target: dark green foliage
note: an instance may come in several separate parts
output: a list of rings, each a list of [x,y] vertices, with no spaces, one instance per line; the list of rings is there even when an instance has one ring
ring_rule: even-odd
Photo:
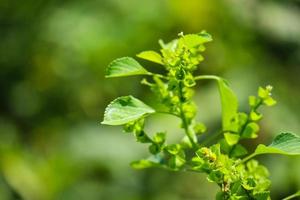
[[[151,167],[159,167],[176,171],[192,171],[206,173],[208,181],[214,182],[220,186],[220,192],[216,195],[216,199],[250,199],[265,200],[270,199],[270,183],[268,170],[252,158],[258,154],[276,153],[290,155],[300,155],[300,138],[296,135],[288,133],[278,135],[270,146],[259,145],[254,153],[247,156],[248,150],[239,143],[243,139],[252,139],[257,137],[260,129],[258,122],[262,119],[262,115],[259,111],[260,106],[273,106],[277,102],[271,97],[272,86],[259,87],[257,96],[249,96],[249,113],[238,112],[238,101],[236,96],[224,79],[213,75],[205,75],[195,76],[194,72],[203,60],[202,54],[205,49],[205,44],[212,41],[212,37],[207,32],[203,31],[201,33],[184,35],[180,33],[178,38],[166,44],[160,40],[161,49],[160,53],[153,51],[145,51],[137,55],[138,57],[164,66],[167,74],[155,74],[147,71],[136,61],[132,58],[121,58],[114,61],[108,67],[106,76],[111,77],[137,75],[148,75],[151,79],[143,79],[141,83],[149,86],[165,108],[164,112],[176,116],[182,120],[180,126],[185,134],[182,140],[174,144],[168,144],[166,139],[168,135],[164,132],[157,132],[152,138],[144,131],[144,118],[156,111],[139,100],[131,96],[117,98],[106,109],[103,123],[110,125],[124,125],[124,131],[133,133],[139,143],[147,143],[150,154],[149,158],[131,163],[132,167],[139,169]],[[206,127],[203,123],[196,121],[197,107],[193,100],[194,88],[197,80],[209,79],[217,81],[219,88],[222,110],[222,130],[218,131],[224,136],[217,143],[211,146],[206,146],[198,140],[198,136],[206,132]]]

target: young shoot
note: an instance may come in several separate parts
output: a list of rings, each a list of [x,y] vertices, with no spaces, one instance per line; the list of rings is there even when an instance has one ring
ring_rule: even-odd
[[[137,61],[133,58],[129,57],[118,58],[109,64],[106,73],[107,78],[139,75],[144,77],[141,82],[151,90],[165,109],[158,111],[132,96],[122,96],[112,101],[106,108],[102,124],[113,125],[122,125],[125,131],[133,134],[137,142],[147,145],[149,152],[149,157],[131,163],[131,166],[137,169],[156,167],[174,171],[190,171],[207,174],[207,180],[215,183],[221,188],[216,195],[216,199],[223,200],[247,199],[264,200],[270,200],[270,182],[268,169],[253,158],[259,155],[269,154],[300,155],[300,137],[291,133],[280,133],[269,146],[259,144],[252,154],[241,144],[241,140],[250,140],[258,137],[260,129],[259,123],[263,116],[260,111],[261,106],[271,107],[277,103],[272,96],[272,86],[259,87],[257,95],[249,97],[249,112],[240,112],[238,108],[238,99],[225,79],[215,75],[199,75],[195,74],[200,63],[204,60],[203,53],[208,43],[212,41],[211,35],[204,31],[197,34],[186,34],[180,33],[177,38],[168,43],[159,40],[161,48],[160,52],[152,51],[144,51],[138,54],[137,57],[163,66],[166,72],[162,74],[153,73],[147,70]],[[197,81],[208,80],[217,82],[222,111],[221,129],[210,137],[199,140],[200,136],[206,132],[206,127],[203,123],[196,120],[197,108],[193,98]],[[167,133],[163,131],[158,132],[152,137],[144,130],[145,118],[160,112],[176,116],[180,119],[179,127],[182,131],[182,139],[176,143],[167,143]]]

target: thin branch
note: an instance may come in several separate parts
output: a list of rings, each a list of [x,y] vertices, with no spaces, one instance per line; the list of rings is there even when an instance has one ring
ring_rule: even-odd
[[[180,116],[174,113],[163,111],[156,111],[156,113],[161,114],[166,114],[175,116],[179,118],[180,118]]]
[[[167,77],[163,75],[150,72],[149,72],[146,74],[144,75],[155,76],[156,76],[163,79],[168,80],[168,77]]]
[[[197,76],[193,79],[198,80],[220,80],[221,78],[217,76],[213,75],[201,75]]]
[[[253,153],[248,156],[244,158],[235,165],[239,165],[246,162],[247,161],[256,156],[258,155],[260,154],[258,154],[254,152],[255,153]]]
[[[294,194],[287,197],[282,200],[288,200],[292,199],[296,197],[299,197],[300,195],[300,190]]]

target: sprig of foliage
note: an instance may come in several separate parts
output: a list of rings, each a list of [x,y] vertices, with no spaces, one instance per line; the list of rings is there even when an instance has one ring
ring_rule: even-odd
[[[177,116],[181,121],[180,127],[184,134],[182,140],[177,143],[168,144],[166,132],[157,132],[151,138],[144,129],[145,118],[158,112],[133,96],[127,96],[119,97],[108,105],[105,112],[103,124],[112,125],[123,125],[125,132],[133,133],[136,138],[137,142],[148,144],[149,153],[152,154],[148,158],[132,162],[131,166],[138,169],[157,167],[175,171],[190,171],[206,173],[208,181],[214,182],[220,186],[220,192],[216,195],[216,199],[250,199],[265,200],[270,199],[270,183],[268,169],[252,158],[261,154],[273,154],[300,155],[300,137],[290,133],[282,133],[268,146],[261,144],[256,148],[255,152],[249,155],[248,151],[239,141],[246,139],[253,139],[257,137],[260,129],[259,122],[263,117],[259,110],[261,106],[272,106],[277,103],[271,96],[272,86],[259,87],[257,96],[249,96],[249,113],[238,111],[238,100],[226,81],[220,77],[212,75],[195,75],[194,73],[198,66],[204,59],[202,55],[206,48],[206,43],[211,42],[212,38],[207,32],[203,31],[198,34],[186,34],[180,33],[178,38],[168,43],[159,40],[161,47],[160,53],[153,51],[146,51],[139,53],[137,57],[162,65],[167,72],[163,74],[157,74],[148,71],[132,57],[125,57],[117,59],[108,66],[106,73],[107,78],[137,75],[145,75],[151,77],[142,79],[141,83],[149,87],[165,107],[165,113]],[[198,137],[207,131],[204,124],[196,120],[197,108],[193,98],[196,82],[205,79],[216,81],[218,85],[222,110],[222,128],[219,132],[222,136],[216,143],[210,146],[205,145],[209,138],[201,142]]]

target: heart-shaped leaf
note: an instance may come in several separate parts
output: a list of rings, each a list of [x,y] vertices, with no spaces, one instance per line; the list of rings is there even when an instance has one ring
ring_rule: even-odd
[[[107,107],[105,111],[104,118],[102,124],[113,125],[119,125],[126,124],[126,123],[134,121],[148,114],[154,113],[156,111],[136,98],[132,96],[122,96],[124,97],[119,97],[110,103]]]
[[[117,77],[127,76],[140,75],[145,75],[150,73],[145,69],[134,59],[130,57],[123,57],[115,60],[110,63],[106,71],[106,75],[105,76],[106,78]]]

